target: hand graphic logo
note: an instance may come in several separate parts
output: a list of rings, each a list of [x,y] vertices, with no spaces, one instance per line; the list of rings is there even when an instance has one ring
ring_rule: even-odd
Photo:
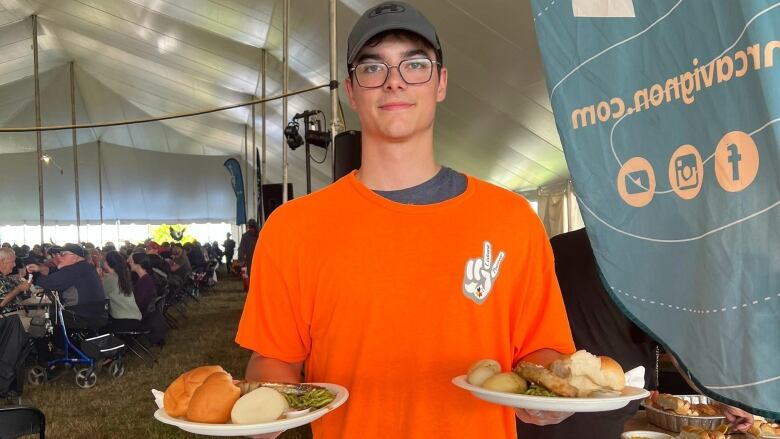
[[[490,242],[484,241],[483,258],[469,259],[466,264],[463,285],[464,295],[478,304],[482,304],[489,294],[498,276],[500,267],[506,254],[503,251],[499,252],[495,260],[492,260],[492,247]]]

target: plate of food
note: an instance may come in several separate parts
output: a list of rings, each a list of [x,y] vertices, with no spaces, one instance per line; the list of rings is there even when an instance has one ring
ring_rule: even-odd
[[[496,404],[517,408],[551,411],[582,412],[596,412],[620,409],[632,401],[646,398],[650,393],[644,389],[625,385],[625,375],[620,365],[609,357],[597,357],[583,350],[556,360],[548,368],[522,361],[511,371],[501,372],[500,364],[494,360],[483,360],[473,365],[468,374],[455,377],[452,381],[455,385],[472,393],[475,397]]]
[[[159,408],[153,415],[159,422],[175,426],[190,433],[215,436],[247,436],[280,432],[313,422],[341,406],[347,401],[349,394],[346,388],[337,384],[321,383],[288,384],[280,383],[236,381],[219,366],[201,366],[183,374],[170,384],[164,393],[153,390]]]

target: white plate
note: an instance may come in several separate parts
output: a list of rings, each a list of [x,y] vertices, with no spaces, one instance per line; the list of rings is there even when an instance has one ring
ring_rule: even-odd
[[[214,424],[193,422],[169,416],[161,407],[154,414],[155,418],[163,423],[175,426],[190,433],[215,436],[245,436],[279,432],[298,427],[315,421],[345,403],[348,398],[349,394],[346,388],[336,384],[308,383],[327,388],[336,394],[336,398],[331,403],[324,407],[302,416],[258,424]]]
[[[625,387],[621,395],[617,396],[585,398],[551,397],[517,394],[493,391],[469,384],[466,380],[466,375],[461,375],[452,380],[453,384],[472,393],[477,398],[497,404],[517,408],[522,408],[536,410],[574,412],[597,412],[615,410],[624,407],[631,401],[646,398],[651,393],[644,389],[633,387]]]
[[[674,439],[673,437],[667,434],[658,432],[650,431],[628,431],[621,434],[621,439],[643,438],[650,439]]]

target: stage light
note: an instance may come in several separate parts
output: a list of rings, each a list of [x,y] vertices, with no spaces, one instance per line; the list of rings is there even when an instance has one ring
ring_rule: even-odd
[[[305,143],[299,132],[299,124],[293,120],[288,125],[284,130],[284,134],[287,144],[293,151]]]

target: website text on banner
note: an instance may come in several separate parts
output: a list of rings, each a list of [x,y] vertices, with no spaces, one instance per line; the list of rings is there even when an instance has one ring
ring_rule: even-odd
[[[584,219],[609,292],[627,314],[676,354],[702,391],[725,402],[771,417],[780,417],[780,205],[780,0],[713,1],[673,0],[591,0],[584,14],[581,0],[533,0],[533,16],[556,120]],[[610,13],[617,3],[621,13]]]

